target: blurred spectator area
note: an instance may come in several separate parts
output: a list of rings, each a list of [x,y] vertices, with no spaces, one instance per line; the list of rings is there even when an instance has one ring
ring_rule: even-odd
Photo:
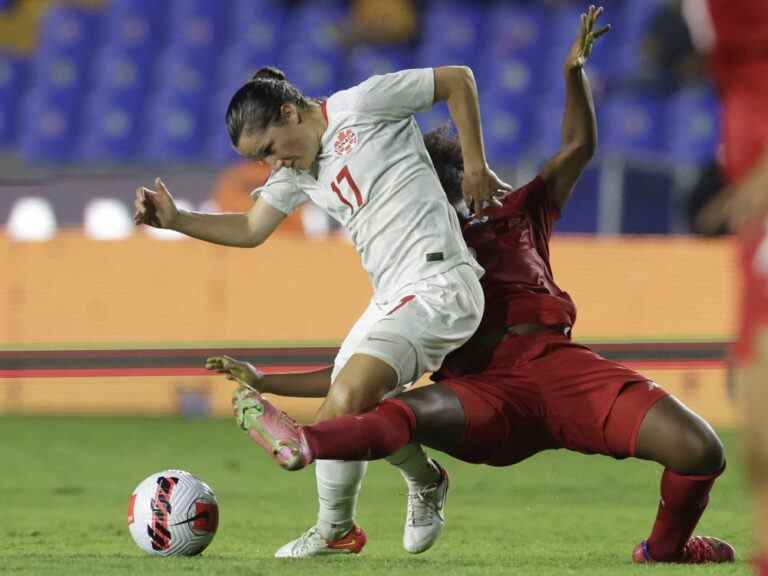
[[[578,29],[578,15],[590,2],[517,0],[418,0],[391,3],[397,22],[386,35],[366,37],[365,28],[378,17],[370,2],[331,0],[0,0],[0,225],[6,225],[19,198],[33,196],[47,202],[58,226],[81,225],[92,198],[113,198],[130,212],[134,188],[162,174],[174,193],[196,207],[212,208],[221,171],[239,161],[231,146],[224,125],[224,113],[231,94],[261,65],[278,65],[305,94],[321,97],[375,74],[403,68],[461,64],[472,66],[479,84],[488,160],[513,183],[522,183],[558,145],[563,101],[562,61]],[[681,26],[652,24],[679,15],[679,2],[666,0],[613,0],[603,3],[613,30],[596,46],[589,69],[599,111],[600,145],[598,158],[583,177],[559,227],[561,232],[662,234],[688,232],[686,199],[704,167],[712,165],[718,132],[716,99],[710,88],[688,72],[674,81],[658,73],[664,40],[659,34],[680,34]],[[443,104],[417,117],[424,131],[443,125],[449,117]],[[331,232],[333,225],[314,213],[296,218],[307,230]],[[685,50],[685,42],[674,42],[676,54]]]

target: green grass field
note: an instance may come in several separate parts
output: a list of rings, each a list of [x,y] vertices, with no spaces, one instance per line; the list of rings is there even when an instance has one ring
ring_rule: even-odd
[[[648,534],[657,504],[659,469],[655,464],[582,456],[561,451],[544,453],[519,466],[502,470],[464,464],[442,456],[453,481],[447,507],[447,524],[442,539],[427,553],[411,557],[400,548],[406,490],[396,470],[385,463],[371,463],[358,510],[359,522],[368,532],[369,543],[361,556],[293,561],[273,559],[274,550],[312,524],[316,513],[314,475],[310,470],[290,474],[277,468],[229,421],[214,420],[0,417],[0,501],[4,510],[0,530],[0,574],[103,575],[187,574],[268,575],[328,574],[515,575],[749,574],[749,515],[738,436],[724,433],[729,461],[728,471],[715,487],[709,508],[697,532],[726,538],[736,546],[740,562],[729,566],[635,566],[629,561],[633,545]],[[205,479],[217,493],[221,509],[220,530],[208,550],[201,557],[165,559],[145,556],[132,542],[126,526],[127,499],[136,484],[148,474],[172,467],[185,469]]]

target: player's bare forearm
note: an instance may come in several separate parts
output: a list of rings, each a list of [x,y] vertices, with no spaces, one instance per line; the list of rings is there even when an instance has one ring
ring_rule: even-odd
[[[561,151],[568,150],[582,162],[582,169],[594,154],[597,144],[597,125],[593,99],[590,84],[583,67],[577,67],[565,70],[566,96],[565,108],[562,125]]]
[[[257,199],[253,207],[246,213],[211,214],[186,211],[180,211],[170,227],[191,237],[222,245],[240,247],[256,247],[266,240],[285,218],[285,214],[278,210],[262,199]]]
[[[260,387],[261,391],[283,396],[314,398],[322,398],[327,396],[331,383],[332,365],[323,369],[309,372],[297,373],[270,374],[263,377]]]
[[[465,169],[470,170],[486,166],[486,161],[482,133],[477,88],[473,73],[470,68],[463,66],[451,66],[435,68],[435,101],[446,101],[451,118],[456,128],[462,149]]]
[[[251,238],[249,234],[247,214],[212,214],[180,210],[177,217],[173,222],[172,229],[191,237],[217,244],[238,247],[252,247],[258,245]]]
[[[544,165],[541,175],[548,183],[547,190],[553,203],[562,210],[569,197],[578,178],[593,156],[597,146],[597,125],[593,99],[588,78],[584,70],[584,65],[596,40],[611,29],[609,25],[597,30],[595,25],[603,9],[590,6],[587,12],[582,14],[579,33],[568,54],[564,67],[566,99],[562,125],[561,147],[557,154]]]

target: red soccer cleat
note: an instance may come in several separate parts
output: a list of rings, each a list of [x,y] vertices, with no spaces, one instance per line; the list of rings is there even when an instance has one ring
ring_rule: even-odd
[[[725,541],[713,537],[701,536],[692,536],[685,544],[682,555],[679,559],[662,561],[672,563],[695,564],[735,562],[735,549]],[[633,551],[633,563],[648,563],[661,562],[652,558],[648,549],[647,541],[643,540]]]

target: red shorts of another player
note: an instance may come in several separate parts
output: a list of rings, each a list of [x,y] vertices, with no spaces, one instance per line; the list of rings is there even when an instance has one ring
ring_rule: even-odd
[[[741,309],[739,335],[735,349],[736,357],[741,364],[749,363],[753,355],[753,340],[758,330],[768,328],[768,237],[766,225],[763,220],[755,224],[742,231],[738,241],[739,261],[742,273],[742,288],[740,305]]]
[[[511,465],[546,449],[563,448],[589,454],[597,453],[622,458],[633,455],[636,437],[645,414],[655,402],[668,395],[665,391],[637,372],[601,357],[586,347],[573,342],[566,336],[552,331],[522,336],[508,335],[496,348],[491,364],[481,373],[442,380],[439,384],[450,388],[460,398],[465,414],[465,431],[463,440],[451,454],[464,461],[499,466]],[[622,401],[620,418],[614,418],[609,438],[606,433],[606,422],[617,398],[625,390],[627,402]]]

